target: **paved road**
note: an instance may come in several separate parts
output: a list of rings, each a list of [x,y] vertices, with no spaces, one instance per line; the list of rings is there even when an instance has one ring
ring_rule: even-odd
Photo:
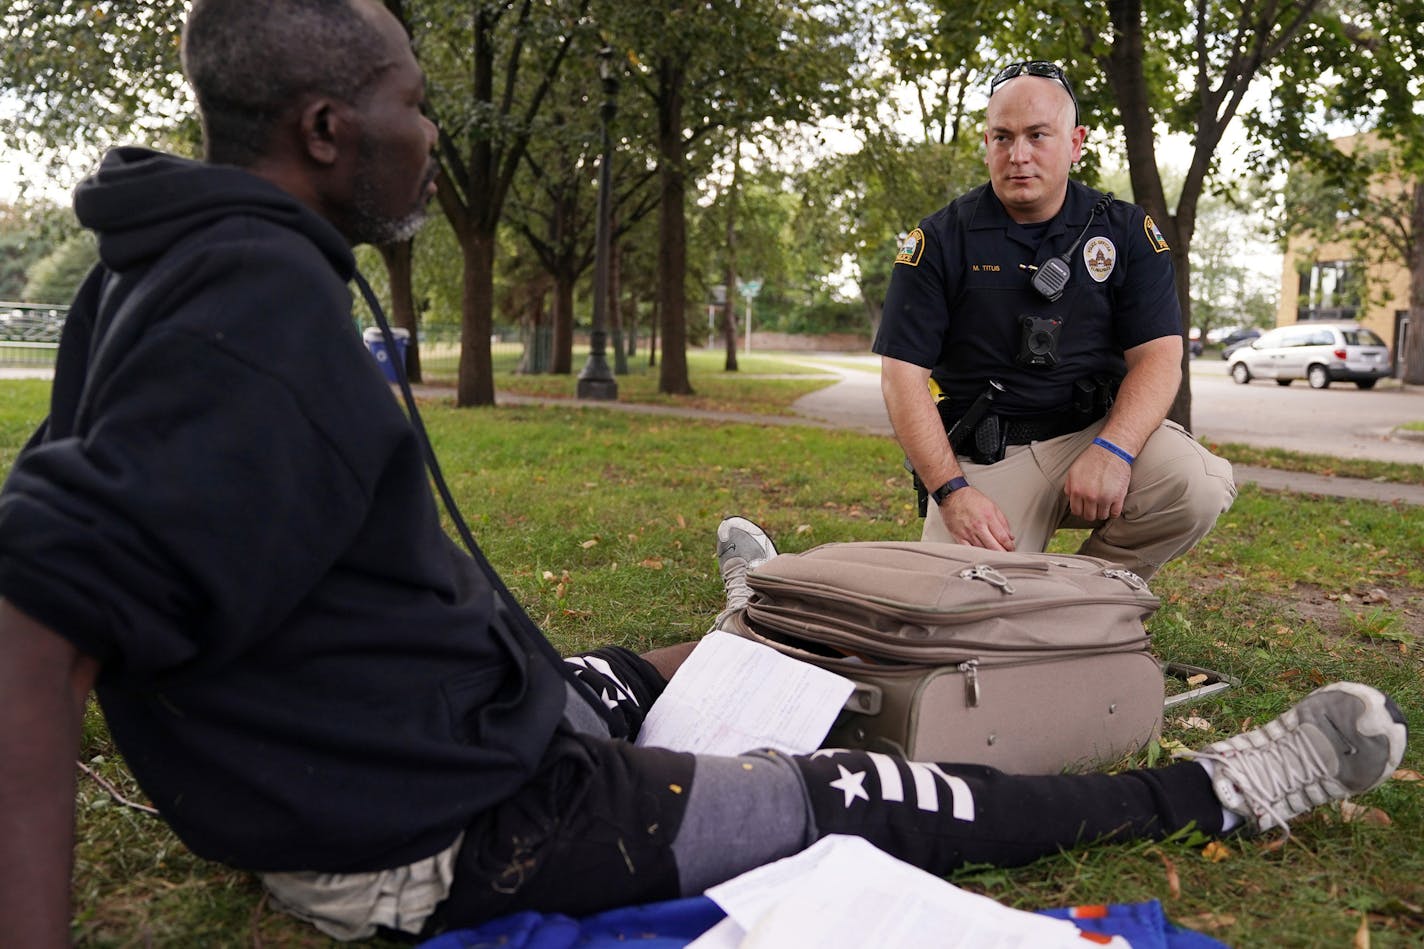
[[[1395,432],[1402,423],[1424,421],[1424,386],[1401,387],[1388,381],[1369,391],[1361,390],[1349,383],[1335,383],[1323,390],[1312,390],[1301,380],[1285,388],[1265,379],[1238,386],[1227,376],[1225,363],[1218,361],[1192,365],[1193,429],[1208,441],[1240,443],[1336,456],[1405,463],[1424,463],[1424,440]]]

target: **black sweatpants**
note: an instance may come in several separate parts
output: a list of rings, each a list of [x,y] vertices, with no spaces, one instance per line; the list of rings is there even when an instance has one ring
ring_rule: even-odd
[[[1020,865],[1079,844],[1166,836],[1191,824],[1209,835],[1221,832],[1221,809],[1205,770],[1194,762],[1115,774],[1019,776],[976,765],[912,762],[884,754],[850,750],[823,750],[799,758],[765,750],[734,757],[700,756],[635,745],[608,732],[625,730],[630,739],[664,683],[655,670],[626,649],[604,649],[575,659],[595,698],[571,692],[570,708],[539,773],[515,796],[480,815],[467,830],[451,892],[437,916],[437,927],[464,928],[523,908],[578,916],[612,907],[690,895],[756,866],[798,852],[827,833],[861,836],[896,857],[940,875],[967,864]],[[613,728],[593,706],[594,701],[616,712]]]

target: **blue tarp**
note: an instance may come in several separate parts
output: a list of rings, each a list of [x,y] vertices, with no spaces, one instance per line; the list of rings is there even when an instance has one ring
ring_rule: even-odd
[[[702,896],[616,909],[575,920],[564,915],[524,912],[497,919],[474,929],[453,931],[425,942],[418,949],[626,949],[632,943],[643,949],[673,949],[685,946],[723,918],[723,912],[710,898]],[[1044,914],[1072,920],[1081,930],[1124,937],[1136,949],[1225,949],[1225,945],[1207,936],[1170,924],[1159,901],[1131,904],[1116,904],[1088,911],[1068,909],[1044,910]]]

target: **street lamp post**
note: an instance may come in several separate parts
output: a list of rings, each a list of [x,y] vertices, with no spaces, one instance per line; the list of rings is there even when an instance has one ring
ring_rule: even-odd
[[[602,137],[596,215],[594,295],[589,359],[578,376],[576,396],[581,399],[612,400],[617,398],[617,383],[606,359],[608,286],[611,251],[611,186],[612,142],[611,125],[616,112],[616,99],[619,83],[612,64],[614,49],[605,46],[600,52],[600,73],[604,95],[600,116]]]

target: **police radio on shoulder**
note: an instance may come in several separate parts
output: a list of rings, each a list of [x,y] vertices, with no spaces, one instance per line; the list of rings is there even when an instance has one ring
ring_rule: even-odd
[[[1042,297],[1051,302],[1056,302],[1062,295],[1071,278],[1070,260],[1097,216],[1106,212],[1114,198],[1113,194],[1109,192],[1101,196],[1091,209],[1087,222],[1070,248],[1059,256],[1050,258],[1039,266],[1021,265],[1022,269],[1032,272],[1030,280],[1032,286]]]

